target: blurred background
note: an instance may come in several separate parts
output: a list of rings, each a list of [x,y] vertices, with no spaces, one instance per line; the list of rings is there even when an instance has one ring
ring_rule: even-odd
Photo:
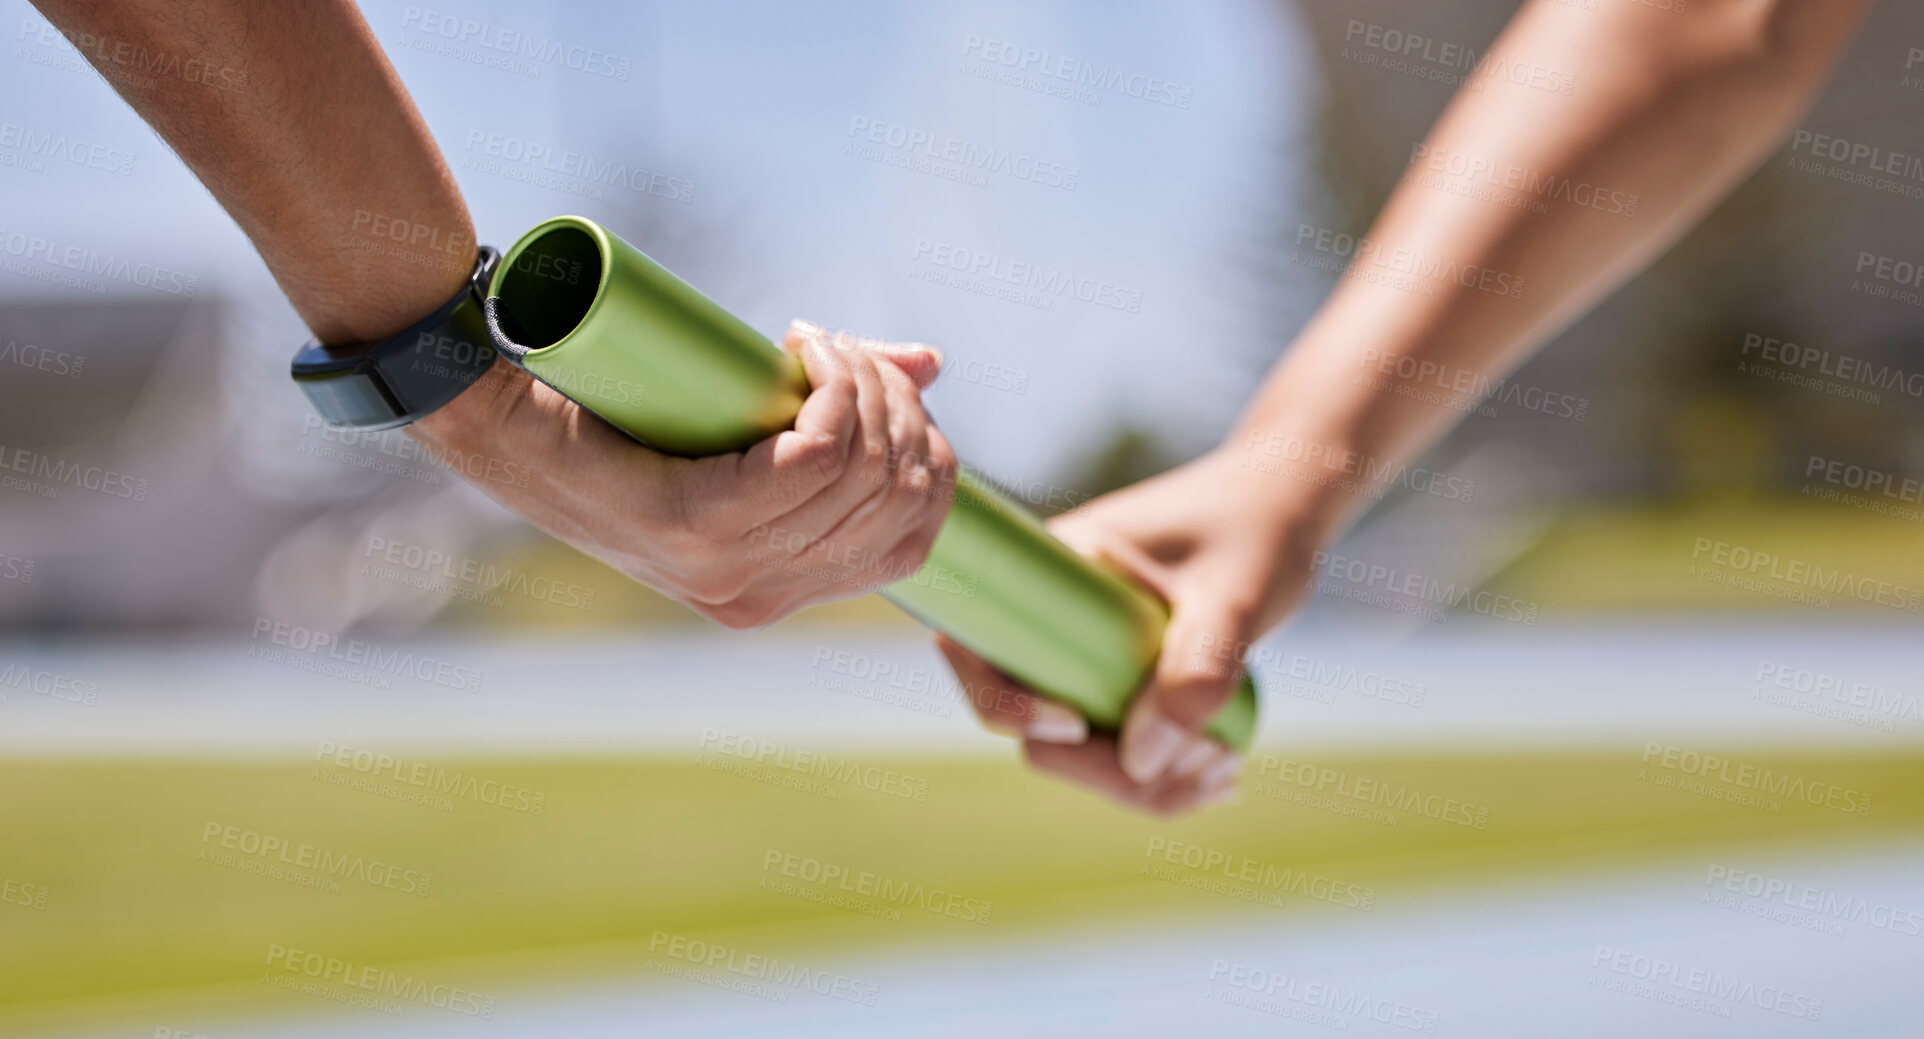
[[[1669,255],[1524,366],[1422,463],[1474,494],[1397,489],[1350,534],[1339,554],[1521,602],[1528,623],[1325,588],[1251,656],[1265,719],[1239,804],[1179,822],[1139,818],[1024,771],[1012,746],[979,730],[922,632],[876,599],[814,609],[759,635],[732,635],[532,529],[394,433],[353,436],[321,427],[285,374],[304,329],[231,219],[61,36],[22,0],[0,4],[0,529],[0,1034],[129,1035],[1141,1034],[1177,1026],[1234,1034],[1624,1035],[1905,1035],[1904,986],[1924,961],[1924,735],[1914,613],[1743,573],[1742,551],[1924,589],[1924,501],[1904,484],[1924,470],[1924,302],[1865,275],[1863,256],[1918,263],[1924,178],[1864,183],[1792,141]],[[1362,235],[1466,69],[1449,47],[1481,53],[1518,5],[1499,1],[1235,0],[1206,4],[450,3],[361,5],[452,165],[486,243],[564,211],[597,218],[772,337],[792,318],[944,347],[950,364],[927,400],[968,463],[1043,513],[1070,507],[1210,448],[1336,281],[1322,235]],[[1894,152],[1924,155],[1924,10],[1882,4],[1801,129]],[[1016,293],[942,265],[962,251],[1114,285],[1134,309]],[[1047,177],[975,170],[886,143],[914,132],[1025,157]],[[1008,46],[1123,73],[1110,87],[1010,72]],[[25,254],[32,238],[80,251],[78,270]]]

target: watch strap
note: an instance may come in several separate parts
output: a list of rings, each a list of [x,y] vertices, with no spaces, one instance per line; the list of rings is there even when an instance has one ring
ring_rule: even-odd
[[[410,424],[445,405],[489,371],[496,354],[482,306],[500,253],[486,245],[478,251],[473,271],[459,293],[428,316],[387,339],[331,346],[314,339],[305,344],[292,363],[292,377],[323,419],[332,425],[377,431]]]

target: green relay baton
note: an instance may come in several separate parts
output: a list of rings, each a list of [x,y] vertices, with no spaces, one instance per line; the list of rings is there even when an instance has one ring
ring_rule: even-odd
[[[492,278],[485,310],[496,347],[536,377],[653,449],[689,458],[738,451],[791,426],[809,389],[802,363],[632,246],[586,218],[562,215],[535,226],[506,251]],[[1167,605],[1139,583],[1074,551],[1047,532],[1037,517],[964,471],[957,480],[951,509],[922,569],[880,593],[923,623],[947,635],[1035,691],[1074,706],[1097,728],[1115,730],[1156,662],[1168,616]],[[1208,725],[1206,734],[1235,749],[1246,749],[1253,735],[1257,708],[1253,686],[1245,675],[1235,695]]]

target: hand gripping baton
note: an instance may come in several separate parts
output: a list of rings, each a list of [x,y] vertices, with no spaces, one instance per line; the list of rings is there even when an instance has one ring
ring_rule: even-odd
[[[494,275],[485,309],[496,348],[535,376],[651,448],[687,458],[734,452],[791,427],[809,387],[800,362],[626,242],[588,219],[564,215],[536,225],[507,250]],[[1048,533],[1035,516],[963,471],[958,478],[950,511],[922,569],[880,593],[923,623],[946,634],[1035,691],[1076,707],[1097,729],[1118,729],[1133,696],[1149,676],[1159,653],[1169,610],[1158,597],[1118,571],[1082,556]],[[1245,674],[1235,694],[1205,729],[1210,736],[1236,749],[1247,749],[1257,709],[1253,687]]]

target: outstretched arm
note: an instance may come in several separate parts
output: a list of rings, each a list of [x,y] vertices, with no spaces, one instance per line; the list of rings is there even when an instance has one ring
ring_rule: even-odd
[[[1228,795],[1236,763],[1196,733],[1230,695],[1242,649],[1285,618],[1303,596],[1313,559],[1377,492],[1367,474],[1394,473],[1448,430],[1480,392],[1665,250],[1762,161],[1813,98],[1872,0],[1691,0],[1672,9],[1612,1],[1597,11],[1537,0],[1521,9],[1421,147],[1333,293],[1280,362],[1223,446],[1191,464],[1107,496],[1055,524],[1059,534],[1085,551],[1113,559],[1162,591],[1175,608],[1156,673],[1126,721],[1120,741],[1042,742],[1047,733],[1022,719],[985,713],[985,722],[1028,734],[1027,752],[1036,765],[1152,811],[1177,811]],[[1010,681],[951,643],[944,649],[967,685],[1006,686]],[[1533,69],[1569,76],[1570,93],[1543,89],[1547,78]],[[1339,249],[1310,227],[1303,248]]]
[[[103,0],[35,0],[40,10],[163,137],[247,234],[301,317],[324,342],[356,342],[396,333],[452,297],[472,267],[476,233],[453,176],[370,28],[348,0],[264,4],[219,0],[168,3]],[[146,76],[139,63],[112,60],[117,48],[135,48],[218,72],[207,76]],[[374,236],[373,220],[423,229],[414,245]]]
[[[1455,401],[1440,405],[1394,387],[1434,391],[1441,371],[1446,385],[1481,386],[1507,373],[1671,246],[1773,151],[1817,92],[1872,0],[1696,0],[1675,10],[1618,1],[1595,11],[1539,0],[1524,7],[1489,52],[1476,90],[1460,92],[1423,144],[1413,149],[1409,169],[1367,236],[1369,246],[1267,381],[1238,428],[1239,438],[1286,432],[1393,465],[1421,454],[1464,413]],[[1534,69],[1557,70],[1571,79],[1570,95],[1511,80]],[[1331,496],[1324,523],[1333,528],[1356,507],[1354,497]]]
[[[924,415],[918,396],[940,370],[940,356],[928,348],[829,337],[798,323],[783,345],[801,355],[813,389],[793,429],[741,453],[697,460],[668,457],[639,446],[565,398],[498,359],[492,372],[409,430],[443,459],[503,461],[532,476],[527,483],[481,482],[482,489],[550,532],[730,627],[758,627],[810,603],[860,595],[921,564],[946,512],[956,464],[946,440]],[[350,343],[393,335],[451,299],[473,267],[477,238],[455,181],[400,81],[352,0],[35,0],[42,12],[165,139],[246,232],[302,318],[327,343]],[[842,557],[882,560],[846,574],[776,560],[756,535],[773,527],[808,536],[783,543],[798,556],[832,544]],[[148,76],[130,54],[160,58],[182,75]]]

